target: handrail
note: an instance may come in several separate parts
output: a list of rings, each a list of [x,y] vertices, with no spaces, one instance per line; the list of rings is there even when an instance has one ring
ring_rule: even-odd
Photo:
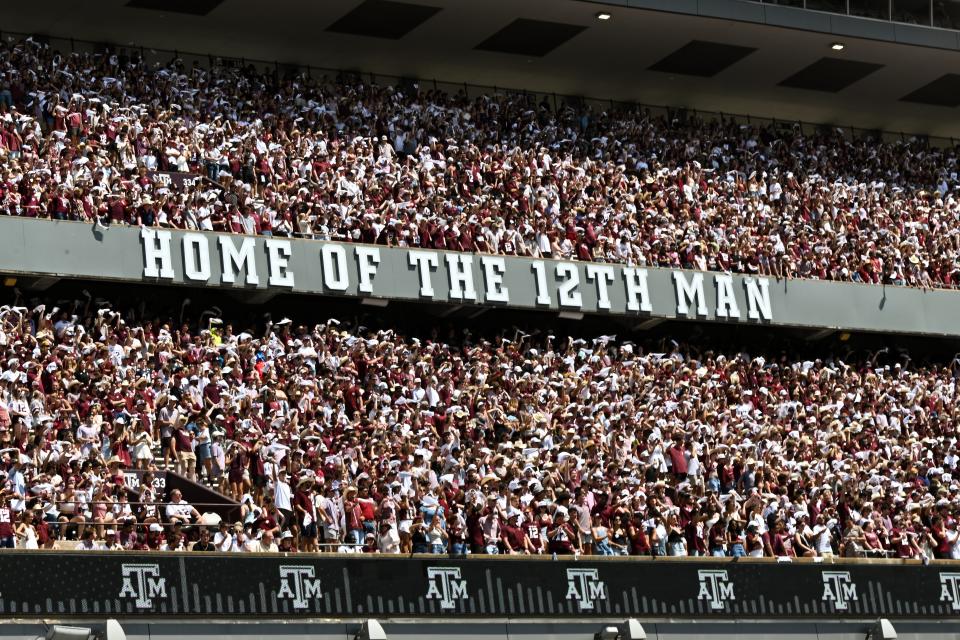
[[[114,501],[106,502],[102,500],[91,499],[82,501],[74,500],[57,500],[55,499],[51,501],[55,504],[76,504],[81,502],[88,506],[96,504],[106,504],[108,507],[116,505],[147,506],[167,506],[176,504],[168,501],[130,501],[124,502]],[[186,506],[199,507],[201,506],[208,507],[240,506],[239,502],[237,505],[218,502],[196,502],[188,501]],[[229,495],[223,497],[233,500]]]
[[[954,31],[960,31],[960,26],[946,26],[935,24],[935,5],[933,0],[928,0],[927,6],[928,10],[926,16],[929,22],[923,23],[916,23],[897,20],[894,16],[894,6],[898,0],[893,0],[887,4],[886,17],[875,17],[871,15],[863,15],[852,9],[852,3],[848,0],[840,0],[847,10],[835,10],[824,6],[818,7],[809,7],[809,0],[800,0],[804,4],[800,7],[795,7],[791,5],[787,7],[835,15],[843,15],[877,21],[886,22]],[[770,5],[776,3],[769,0],[748,0],[753,3]]]
[[[576,556],[570,555],[553,557],[549,552],[541,555],[475,554],[468,555],[417,553],[382,553],[378,551],[363,554],[351,553],[294,551],[296,552],[256,553],[258,557],[273,557],[286,558],[291,556],[333,559],[348,559],[375,555],[386,561],[399,561],[445,557],[454,559],[515,562],[524,561],[578,563],[586,562],[631,564],[668,563],[752,564],[769,565],[789,564],[794,565],[831,565],[934,566],[960,567],[960,560],[934,559],[929,560],[896,558],[855,558],[834,556],[830,558],[791,558],[790,562],[785,562],[783,558],[770,557],[656,556]],[[75,549],[16,549],[0,549],[0,554],[35,553],[59,554],[66,555],[91,552]],[[243,553],[234,554],[230,552],[161,551],[157,550],[132,551],[116,549],[128,553],[151,553],[167,555],[185,554],[192,556],[203,553],[216,556],[231,555],[243,557]],[[350,545],[337,543],[337,547]]]

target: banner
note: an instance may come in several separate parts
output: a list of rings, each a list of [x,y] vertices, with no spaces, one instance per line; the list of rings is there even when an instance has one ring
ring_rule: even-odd
[[[261,303],[276,294],[288,293],[359,298],[385,304],[395,301],[550,311],[575,319],[586,313],[636,318],[638,326],[659,319],[681,319],[808,328],[959,336],[960,292],[807,280],[780,280],[768,277],[598,263],[591,263],[282,238],[114,226],[105,229],[86,224],[0,217],[0,273],[41,277],[61,277],[221,288],[244,292]]]
[[[513,618],[610,617],[730,618],[748,616],[755,619],[818,618],[960,618],[960,565],[845,564],[619,560],[552,561],[548,559],[455,559],[446,557],[326,556],[217,554],[8,552],[0,554],[0,618],[25,614],[147,616],[156,614],[309,617],[509,617]]]
[[[174,186],[178,192],[186,191],[198,184],[204,183],[210,188],[222,189],[219,184],[208,180],[204,181],[203,177],[197,175],[192,173],[165,171],[148,171],[147,175],[153,182],[158,183],[164,187]]]

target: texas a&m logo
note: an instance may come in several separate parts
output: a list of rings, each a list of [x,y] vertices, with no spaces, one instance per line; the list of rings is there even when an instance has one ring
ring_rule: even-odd
[[[467,583],[461,576],[460,567],[428,567],[427,572],[429,583],[426,598],[439,600],[441,610],[456,608],[456,600],[467,599]]]
[[[698,570],[699,588],[697,599],[708,601],[710,609],[717,610],[723,609],[726,603],[735,599],[734,584],[730,581],[726,570]]]
[[[952,611],[960,611],[960,573],[948,572],[942,572],[940,576],[941,591],[939,601],[950,603]]]
[[[606,583],[600,580],[597,569],[567,569],[568,588],[565,599],[576,601],[581,610],[593,610],[596,601],[607,599]]]
[[[153,597],[166,598],[165,583],[165,578],[159,576],[159,564],[126,564],[121,565],[122,585],[119,595],[120,598],[134,598],[136,608],[150,608],[154,606]]]
[[[279,570],[281,585],[277,598],[292,599],[295,610],[308,608],[311,599],[322,598],[320,579],[315,578],[315,567],[308,565],[280,565]]]
[[[822,601],[826,602],[833,601],[836,610],[840,611],[844,611],[848,609],[849,602],[858,600],[856,584],[852,582],[850,573],[845,571],[822,571],[823,589]]]

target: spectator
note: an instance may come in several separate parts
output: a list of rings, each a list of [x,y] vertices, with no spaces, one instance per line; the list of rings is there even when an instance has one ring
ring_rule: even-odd
[[[293,534],[288,530],[280,534],[280,539],[278,551],[282,553],[296,553],[297,550],[293,543]]]
[[[16,537],[15,536],[16,516],[14,512],[11,508],[5,491],[0,491],[0,548],[15,548]]]
[[[952,555],[960,500],[955,433],[958,364],[934,353],[915,363],[906,352],[835,353],[824,347],[778,341],[756,352],[650,338],[641,342],[524,333],[519,329],[481,336],[461,331],[421,335],[329,322],[314,325],[268,322],[215,333],[145,310],[102,308],[80,299],[61,314],[37,305],[0,308],[0,397],[10,410],[10,427],[0,434],[0,507],[9,509],[15,537],[24,511],[30,511],[38,547],[66,538],[98,543],[114,530],[123,549],[179,549],[199,540],[199,514],[176,490],[159,509],[153,472],[163,461],[148,462],[138,490],[132,493],[124,471],[136,463],[136,430],[170,424],[213,424],[211,437],[230,452],[231,491],[240,489],[241,527],[221,526],[211,543],[219,551],[257,550],[264,534],[300,551],[317,552],[320,531],[331,549],[413,553],[597,553],[796,556],[889,555],[908,559]],[[209,384],[217,385],[218,400],[205,404]],[[98,443],[74,445],[80,432]]]
[[[218,550],[217,545],[211,541],[211,537],[209,529],[205,527],[202,527],[199,533],[200,539],[192,545],[192,551],[198,551],[213,552]]]
[[[183,499],[182,492],[178,489],[174,489],[170,494],[170,499],[165,509],[166,521],[172,523],[189,524],[199,519],[200,515],[198,510]]]
[[[33,521],[33,514],[32,510],[26,510],[21,516],[21,520],[17,527],[16,534],[20,542],[20,548],[25,549],[39,549],[38,538]],[[87,539],[92,539],[92,531],[88,531]]]
[[[258,553],[275,553],[279,551],[278,545],[274,541],[273,532],[265,530],[260,533],[260,534],[251,551]]]

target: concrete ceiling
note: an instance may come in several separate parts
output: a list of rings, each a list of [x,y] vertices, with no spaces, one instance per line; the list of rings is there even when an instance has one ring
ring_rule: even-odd
[[[960,103],[960,77],[949,75],[960,67],[960,53],[879,41],[845,38],[843,52],[829,49],[836,35],[629,8],[604,7],[577,0],[408,0],[424,8],[368,4],[388,21],[350,12],[364,4],[362,0],[271,0],[100,0],[86,4],[65,0],[32,1],[8,0],[2,30],[208,54],[231,56],[410,77],[675,106],[764,117],[960,138],[960,120],[955,105]],[[901,100],[910,94],[948,106]],[[594,16],[604,8],[613,18],[602,22]],[[380,37],[355,34],[368,28]],[[824,76],[821,90],[800,87],[815,85]],[[162,7],[155,9],[133,7],[129,4]],[[734,45],[742,51],[716,45]]]

